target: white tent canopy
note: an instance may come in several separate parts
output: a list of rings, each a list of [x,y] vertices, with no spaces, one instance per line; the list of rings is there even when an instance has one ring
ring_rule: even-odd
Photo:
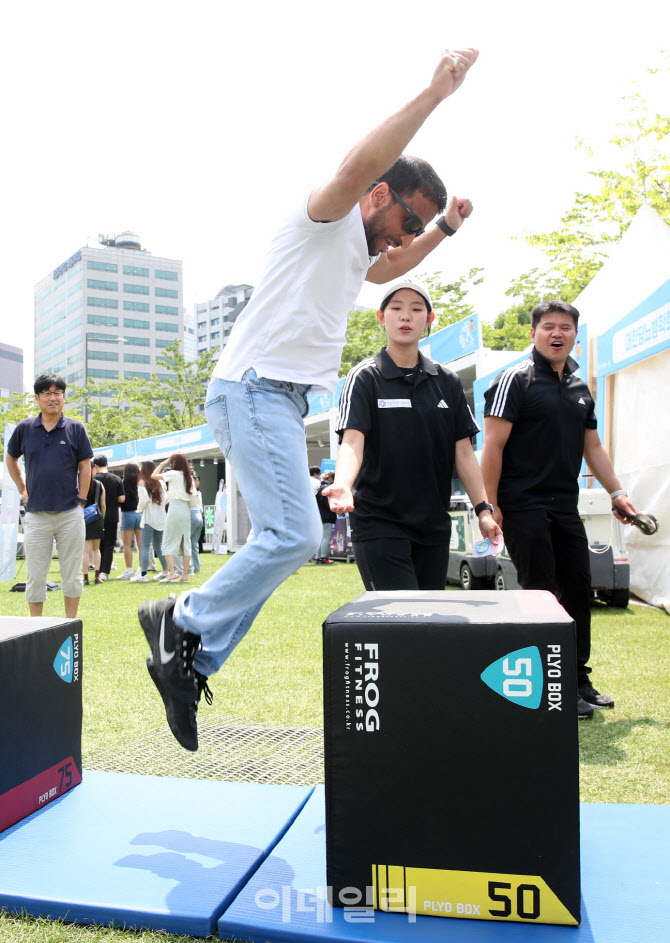
[[[615,373],[610,384],[610,451],[617,473],[638,511],[654,514],[659,521],[659,532],[650,538],[633,528],[625,529],[631,569],[631,591],[641,599],[670,611],[670,408],[670,349],[666,349]],[[574,302],[583,320],[587,323],[595,354],[597,337],[612,327],[670,278],[670,227],[649,206],[643,206],[606,263]],[[600,429],[601,438],[605,440],[605,430]]]

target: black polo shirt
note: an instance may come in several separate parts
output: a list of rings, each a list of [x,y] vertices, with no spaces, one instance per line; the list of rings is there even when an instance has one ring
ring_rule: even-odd
[[[83,422],[62,415],[52,430],[46,431],[40,414],[35,418],[25,419],[18,423],[7,445],[8,454],[17,459],[24,455],[28,498],[27,512],[49,511],[58,512],[72,509],[78,505],[78,463],[93,457],[93,451]]]
[[[97,472],[95,478],[104,485],[105,492],[106,508],[104,520],[106,524],[118,523],[118,517],[119,507],[118,498],[125,495],[124,485],[122,479],[118,476],[108,471],[106,472]],[[126,509],[123,503],[121,507]]]
[[[420,354],[419,367],[414,371],[396,366],[383,347],[379,354],[358,364],[349,372],[341,396],[337,425],[340,440],[345,429],[356,429],[365,435],[363,461],[355,485],[355,510],[351,515],[353,541],[361,541],[379,538],[404,537],[423,544],[436,545],[449,541],[451,485],[457,440],[474,436],[479,429],[467,404],[461,382],[456,374]]]
[[[485,394],[485,416],[499,417],[514,424],[504,450],[498,496],[501,512],[542,507],[565,511],[575,511],[577,507],[578,479],[584,452],[585,429],[597,429],[595,405],[587,384],[575,374],[578,364],[569,356],[561,381],[547,359],[534,348],[529,359],[502,372]]]

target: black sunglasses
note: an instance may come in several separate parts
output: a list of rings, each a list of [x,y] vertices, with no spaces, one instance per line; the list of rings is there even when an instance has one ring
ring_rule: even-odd
[[[394,189],[389,186],[389,190],[394,200],[402,206],[409,215],[409,219],[407,219],[403,225],[404,232],[410,235],[418,236],[424,233],[425,229],[424,225],[421,219],[408,205],[399,195]],[[385,181],[376,180],[374,186]]]

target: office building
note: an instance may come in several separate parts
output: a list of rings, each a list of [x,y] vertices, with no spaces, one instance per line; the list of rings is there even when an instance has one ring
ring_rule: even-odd
[[[0,397],[6,397],[13,393],[23,393],[23,349],[0,342]]]
[[[116,236],[99,236],[100,246],[84,246],[60,264],[35,286],[35,374],[53,372],[63,376],[69,385],[83,385],[87,378],[102,380],[121,378],[166,379],[165,367],[157,362],[165,347],[183,336],[183,311],[182,262],[153,255],[141,246],[138,236],[128,231]]]
[[[188,314],[185,310],[184,315],[184,325],[182,342],[183,354],[186,361],[191,362],[196,361],[196,323],[194,314]]]
[[[219,291],[215,298],[207,302],[196,304],[195,310],[197,345],[197,352],[198,356],[203,352],[208,350],[212,351],[212,358],[216,359],[227,342],[230,332],[235,321],[246,305],[253,291],[253,287],[246,284],[239,285],[227,285]]]

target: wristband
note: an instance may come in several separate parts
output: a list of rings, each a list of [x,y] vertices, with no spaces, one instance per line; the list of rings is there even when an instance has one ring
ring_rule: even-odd
[[[611,492],[609,496],[611,500],[619,496],[624,496],[628,497],[628,493],[627,491],[623,489],[619,489],[612,492]]]
[[[87,498],[78,497],[78,502],[83,505],[86,505],[87,501]]]
[[[481,501],[478,505],[474,507],[474,511],[477,517],[486,510],[493,514],[494,509],[493,505],[485,501]]]
[[[457,230],[451,228],[448,224],[443,216],[439,216],[436,222],[437,227],[447,236],[453,236]]]

